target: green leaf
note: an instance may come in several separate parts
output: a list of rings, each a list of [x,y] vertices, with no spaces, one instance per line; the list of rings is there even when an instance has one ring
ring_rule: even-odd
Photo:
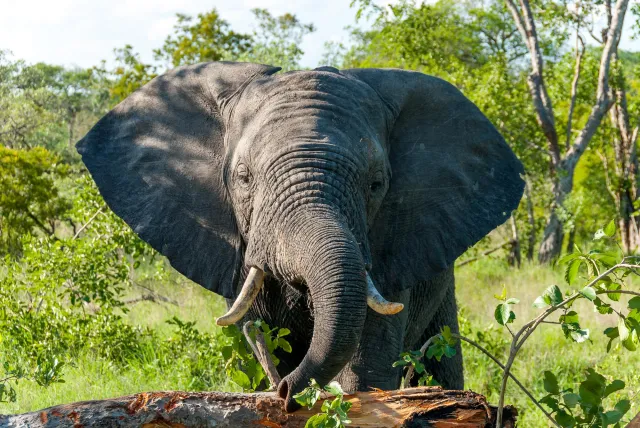
[[[580,294],[591,301],[595,300],[597,296],[596,294],[596,290],[593,288],[589,286],[585,287],[580,290]]]
[[[557,285],[552,285],[547,288],[543,294],[543,297],[547,303],[554,306],[557,305],[563,301],[563,297],[562,293],[560,289]]]
[[[614,220],[613,218],[605,227],[604,230],[604,234],[608,237],[612,237],[615,235],[616,229],[616,228]]]
[[[565,314],[561,315],[559,319],[561,323],[572,324],[578,324],[579,322],[579,316],[577,312],[573,311],[570,311]]]
[[[544,388],[548,393],[553,394],[559,394],[559,388],[556,376],[551,372],[549,371],[544,371]]]
[[[449,326],[445,325],[442,329],[442,333],[441,331],[442,336],[447,343],[455,343],[455,339],[452,335],[452,334],[451,330]]]
[[[540,402],[541,403],[547,405],[551,410],[556,411],[559,409],[558,405],[558,401],[557,399],[553,397],[554,396],[550,394],[546,396],[539,400]]]
[[[579,402],[581,397],[577,394],[573,393],[567,393],[563,395],[563,400],[566,406],[570,408],[574,408]]]
[[[590,368],[586,370],[588,374],[586,380],[581,383],[579,387],[579,394],[581,398],[581,402],[594,406],[599,406],[602,400],[606,384],[606,379],[601,375]]]
[[[499,295],[494,295],[494,298],[501,301],[505,301],[506,299],[507,294],[506,285],[503,285],[502,293]]]
[[[285,339],[281,337],[278,340],[278,346],[285,351],[285,352],[290,353],[292,352],[292,348],[289,342]]]
[[[569,253],[571,254],[567,254],[559,259],[557,263],[560,264],[565,264],[580,257],[580,254],[578,253]]]
[[[506,300],[506,303],[509,304],[517,304],[521,301],[519,299],[515,298],[510,298]]]
[[[538,308],[543,308],[549,306],[549,302],[547,302],[543,296],[538,296],[533,303],[533,307]]]
[[[614,424],[620,421],[625,414],[629,411],[631,406],[630,401],[625,399],[620,401],[614,406],[614,410],[606,412],[604,415],[608,424]]]
[[[616,291],[621,289],[622,288],[621,284],[615,283],[611,282],[613,283],[608,284],[606,288],[607,288],[608,291]],[[607,293],[607,297],[611,300],[616,302],[620,300],[621,296],[621,293]]]
[[[314,415],[306,421],[305,428],[324,428],[329,418],[329,415],[325,413],[319,413],[315,415]]]
[[[555,415],[554,417],[557,423],[561,425],[564,428],[569,428],[574,427],[576,422],[574,418],[564,410],[558,410]]]
[[[603,229],[598,229],[595,233],[593,238],[594,240],[598,240],[602,239],[606,237],[606,235]]]
[[[279,337],[283,337],[289,335],[291,333],[289,329],[285,328],[280,328],[277,335]]]
[[[632,298],[631,298],[628,303],[628,308],[631,309],[636,309],[640,310],[640,296],[636,296]]]
[[[577,277],[582,261],[578,259],[571,261],[567,267],[565,273],[565,281],[570,285],[574,282]]]
[[[590,332],[589,329],[582,329],[578,328],[572,331],[571,330],[570,337],[577,343],[582,343],[588,340]]]
[[[246,390],[252,389],[251,388],[251,382],[248,376],[243,372],[239,370],[234,370],[231,375],[232,380],[241,387]]]
[[[604,391],[604,396],[605,398],[611,394],[617,391],[621,390],[625,388],[625,382],[617,379],[608,385],[607,385]]]
[[[456,349],[448,345],[444,347],[444,355],[449,358],[451,358],[456,355]]]
[[[333,381],[326,385],[324,389],[331,394],[335,395],[336,396],[340,396],[344,395],[344,391],[342,389],[340,384],[336,381]]]
[[[626,340],[629,336],[630,332],[629,328],[627,326],[624,318],[620,317],[618,321],[618,329],[620,340],[622,341]]]
[[[511,307],[508,303],[504,303],[497,305],[494,314],[496,320],[500,325],[504,325],[510,323],[512,323],[515,319],[515,312],[511,311]]]
[[[224,360],[228,360],[231,359],[233,351],[233,348],[230,346],[224,346],[223,348],[222,346],[221,352]]]
[[[619,255],[613,252],[605,252],[603,253],[599,252],[591,252],[590,254],[593,259],[598,260],[605,265],[610,266],[612,266],[616,264],[618,260],[619,256]]]
[[[636,351],[637,347],[637,334],[634,330],[626,339],[622,341],[623,346],[628,350],[634,352],[632,351]]]

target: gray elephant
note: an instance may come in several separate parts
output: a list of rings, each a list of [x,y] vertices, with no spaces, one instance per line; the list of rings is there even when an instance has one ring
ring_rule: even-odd
[[[277,74],[280,68],[248,63],[214,62],[178,68],[152,80],[104,116],[76,146],[108,205],[182,274],[228,300],[230,311],[218,320],[220,326],[260,317],[272,325],[291,329],[292,354],[281,354],[279,393],[290,412],[298,407],[292,396],[306,387],[311,377],[323,385],[336,378],[348,390],[398,388],[401,371],[391,367],[402,351],[417,348],[445,324],[458,331],[452,263],[461,253],[507,219],[518,204],[523,190],[522,165],[487,118],[449,82],[417,72],[393,69],[337,69],[329,67]],[[462,359],[460,352],[453,358],[426,367],[447,388],[463,388]]]

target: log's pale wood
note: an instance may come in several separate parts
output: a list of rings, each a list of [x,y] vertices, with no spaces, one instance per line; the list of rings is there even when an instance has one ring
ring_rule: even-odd
[[[143,393],[111,399],[88,401],[56,406],[40,411],[18,415],[0,416],[0,428],[15,427],[133,427],[156,428],[217,427],[241,427],[294,428],[303,427],[308,418],[319,411],[322,399],[313,410],[303,409],[291,414],[284,412],[282,400],[273,393],[240,394],[215,392],[193,393],[171,391]],[[351,427],[426,427],[449,428],[477,428],[494,427],[496,408],[489,406],[483,396],[469,391],[447,391],[435,386],[400,390],[361,392],[345,397],[354,404],[349,414],[352,421]],[[509,406],[505,413],[505,427],[514,427],[517,412]]]

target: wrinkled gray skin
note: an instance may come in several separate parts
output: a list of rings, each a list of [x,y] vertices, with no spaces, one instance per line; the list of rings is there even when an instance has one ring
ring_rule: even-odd
[[[78,144],[78,150],[110,207],[187,277],[233,302],[249,267],[256,266],[268,272],[264,287],[245,319],[264,318],[270,325],[290,328],[293,353],[280,355],[283,380],[277,389],[291,411],[297,407],[291,396],[305,387],[311,377],[323,385],[336,377],[347,390],[398,387],[401,371],[391,367],[401,351],[417,348],[445,324],[458,331],[452,264],[463,251],[509,217],[522,195],[522,166],[489,121],[457,89],[442,80],[416,72],[372,69],[339,70],[328,68],[278,74],[279,68],[245,63],[209,63],[179,68],[155,79],[111,111]],[[406,305],[397,315],[379,315],[366,305],[366,274],[368,270],[382,296]],[[451,359],[427,367],[446,388],[463,388],[461,352]]]

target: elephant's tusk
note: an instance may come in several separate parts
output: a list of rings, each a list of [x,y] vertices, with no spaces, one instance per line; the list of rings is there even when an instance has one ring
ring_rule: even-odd
[[[393,315],[403,310],[404,306],[402,303],[390,302],[385,299],[378,291],[369,274],[367,272],[367,303],[370,308],[376,312],[385,315]]]
[[[227,312],[227,313],[217,319],[216,324],[220,326],[229,326],[241,320],[242,318],[250,308],[262,287],[264,279],[264,270],[252,266],[247,276],[240,293],[232,306]]]

